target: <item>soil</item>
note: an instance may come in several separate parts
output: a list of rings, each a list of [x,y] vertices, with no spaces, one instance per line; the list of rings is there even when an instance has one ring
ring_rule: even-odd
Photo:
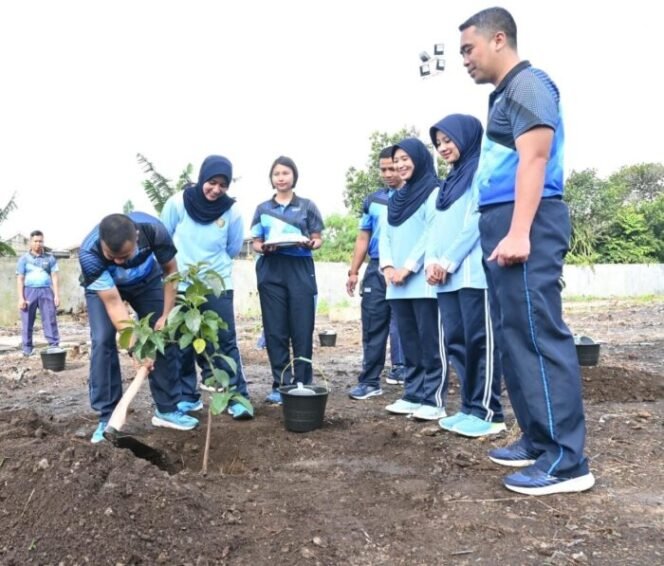
[[[485,458],[488,448],[505,444],[518,434],[508,407],[508,432],[490,440],[469,440],[443,432],[436,425],[388,415],[383,407],[401,394],[398,386],[384,386],[385,395],[365,401],[350,401],[346,391],[354,384],[361,362],[359,323],[318,320],[318,327],[338,330],[337,347],[316,348],[315,359],[329,379],[330,393],[323,428],[305,434],[286,431],[281,408],[263,404],[270,382],[266,351],[254,349],[260,326],[255,320],[239,321],[241,346],[257,418],[237,423],[225,415],[214,417],[209,473],[200,475],[207,413],[202,415],[202,428],[188,433],[154,428],[150,423],[153,408],[146,387],[134,401],[126,430],[162,455],[156,465],[129,450],[88,442],[97,422],[87,403],[87,342],[85,321],[63,321],[61,326],[70,347],[65,371],[43,371],[39,357],[24,358],[16,351],[0,355],[0,564],[41,564],[255,564],[386,565],[487,564],[664,564],[664,418],[664,301],[656,299],[646,303],[623,301],[566,304],[567,319],[573,331],[602,342],[599,366],[582,368],[588,430],[588,452],[597,483],[589,493],[532,498],[507,492],[500,482],[505,471]],[[448,413],[458,408],[458,391],[450,391]],[[133,375],[129,361],[123,359],[126,377]]]

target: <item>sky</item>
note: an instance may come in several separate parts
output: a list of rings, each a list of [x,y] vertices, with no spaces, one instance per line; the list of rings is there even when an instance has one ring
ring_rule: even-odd
[[[366,167],[369,154],[369,137],[374,130],[391,133],[414,125],[426,142],[430,126],[449,113],[473,113],[485,124],[490,85],[476,86],[464,71],[459,53],[459,24],[478,10],[494,5],[490,2],[431,0],[243,1],[197,0],[123,0],[91,2],[87,0],[8,0],[0,4],[0,153],[1,159],[0,208],[15,194],[18,207],[0,227],[1,239],[40,228],[48,245],[56,248],[75,247],[104,215],[120,211],[129,199],[138,211],[155,212],[140,185],[144,177],[135,154],[144,154],[164,176],[175,179],[189,162],[197,176],[200,163],[209,154],[223,154],[233,162],[235,180],[230,190],[244,216],[247,231],[256,205],[270,197],[269,167],[278,155],[292,156],[299,169],[298,193],[315,201],[324,215],[343,211],[344,174],[350,166]],[[593,168],[604,177],[626,164],[664,161],[661,89],[655,84],[664,56],[656,4],[640,0],[627,3],[514,1],[502,2],[517,21],[519,55],[549,73],[561,90],[566,125],[566,171]],[[419,77],[419,53],[445,43],[446,71],[425,79]]]

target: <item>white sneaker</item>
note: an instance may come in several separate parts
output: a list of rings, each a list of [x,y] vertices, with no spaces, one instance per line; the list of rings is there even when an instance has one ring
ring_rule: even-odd
[[[420,408],[422,404],[410,402],[402,399],[398,399],[398,400],[384,408],[389,412],[395,414],[410,415]]]
[[[439,407],[427,405],[421,405],[417,410],[412,413],[411,417],[418,420],[438,420],[446,417],[446,412],[443,407]]]

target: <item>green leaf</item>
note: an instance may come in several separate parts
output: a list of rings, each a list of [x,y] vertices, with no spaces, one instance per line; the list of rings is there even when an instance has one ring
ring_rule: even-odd
[[[167,318],[167,324],[170,326],[175,326],[179,325],[182,321],[183,315],[181,312],[183,305],[178,305],[171,310]]]
[[[213,393],[211,396],[210,410],[213,415],[218,415],[225,411],[233,394],[226,391],[221,393]]]
[[[218,384],[225,389],[228,389],[230,381],[230,376],[227,371],[216,368],[212,368],[212,372]]]
[[[193,346],[196,353],[200,354],[205,350],[206,346],[206,341],[201,338],[197,338],[197,339],[193,341]]]
[[[157,350],[163,355],[165,354],[165,341],[164,337],[161,333],[157,332],[155,332],[151,338]]]
[[[197,334],[199,330],[201,323],[201,316],[198,310],[193,309],[188,311],[185,315],[185,323],[187,327],[193,334]]]
[[[216,342],[218,339],[218,334],[217,329],[210,326],[210,325],[205,324],[201,326],[200,335],[205,339],[212,342]]]
[[[225,286],[223,278],[217,273],[212,271],[206,272],[206,282],[216,297],[220,297],[221,293],[225,291]]]
[[[183,350],[189,346],[192,342],[194,338],[195,337],[191,334],[187,333],[188,334],[182,334],[179,339],[178,341],[178,345],[181,350]]]
[[[249,412],[253,417],[254,413],[254,408],[250,401],[240,393],[236,392],[232,392],[232,401],[236,402],[244,406]]]
[[[121,348],[125,349],[129,349],[131,342],[132,337],[134,333],[134,329],[131,327],[127,327],[120,332],[119,340],[119,344]]]

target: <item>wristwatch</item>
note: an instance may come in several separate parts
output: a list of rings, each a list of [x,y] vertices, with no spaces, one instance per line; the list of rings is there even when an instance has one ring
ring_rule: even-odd
[[[348,270],[348,277],[349,277],[353,275],[357,276],[360,274],[357,272],[353,272],[352,270]]]

